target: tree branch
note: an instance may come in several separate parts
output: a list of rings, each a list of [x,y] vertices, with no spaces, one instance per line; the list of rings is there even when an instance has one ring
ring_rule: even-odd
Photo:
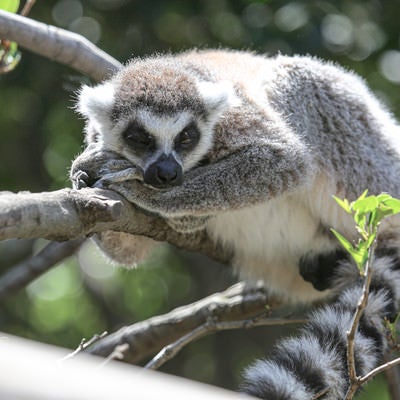
[[[216,247],[206,234],[183,234],[175,232],[160,218],[142,212],[117,193],[107,190],[87,188],[79,190],[69,189],[33,194],[28,192],[16,193],[4,192],[0,194],[0,239],[42,237],[54,240],[65,240],[89,235],[96,232],[112,230],[147,236],[156,240],[169,242],[185,249],[204,253],[215,259],[228,263],[231,255]],[[265,311],[267,296],[263,287],[259,285],[255,287],[239,284],[222,293],[213,295],[188,306],[177,309],[166,315],[152,318],[148,320],[122,329],[98,341],[83,351],[107,357],[114,353],[116,349],[125,344],[123,353],[125,361],[134,363],[157,352],[163,347],[214,318],[221,322],[245,319]]]
[[[60,63],[66,65],[99,82],[122,67],[119,62],[96,46],[85,38],[78,34],[74,33],[21,16],[0,10],[0,38],[17,42],[20,46],[33,52]]]
[[[385,376],[388,387],[389,395],[391,400],[400,400],[400,371],[399,364],[397,365],[392,367],[385,370]],[[385,360],[384,358],[385,363],[392,361],[389,357],[390,357],[390,353],[385,355]]]
[[[90,399],[103,400],[116,399],[120,400],[145,399],[156,399],[163,397],[177,399],[206,400],[244,400],[243,395],[173,376],[145,370],[124,364],[110,361],[99,369],[100,360],[93,357],[86,357],[82,355],[67,362],[58,362],[65,354],[66,350],[8,336],[3,336],[1,342],[0,369],[3,373],[0,387],[0,399],[9,399],[30,400],[34,399],[47,400],[65,399],[74,400]]]
[[[370,371],[370,372],[363,376],[358,378],[359,387],[360,386],[366,383],[374,377],[382,372],[392,368],[393,367],[400,364],[400,357],[395,359],[387,362]]]
[[[61,241],[89,235],[98,232],[109,230],[119,231],[137,235],[147,236],[157,241],[168,242],[180,248],[205,254],[214,259],[228,265],[231,259],[231,254],[214,243],[208,236],[206,232],[193,234],[184,234],[174,231],[159,217],[142,212],[117,193],[107,190],[86,188],[81,190],[65,189],[52,192],[34,193],[25,192],[17,193],[4,192],[0,193],[0,240],[11,238],[44,238],[57,241]]]
[[[293,318],[270,318],[266,312],[251,319],[224,322],[220,322],[214,318],[210,318],[202,325],[180,338],[176,341],[166,346],[151,360],[145,365],[145,368],[154,370],[159,368],[166,362],[174,357],[188,344],[205,336],[219,331],[228,330],[247,329],[259,326],[282,326],[290,324],[294,324],[305,323],[305,319]]]
[[[12,268],[2,276],[0,278],[0,301],[24,287],[54,266],[65,258],[73,254],[78,249],[85,239],[83,237],[66,242],[60,243],[56,242],[52,242],[46,245],[39,253],[20,263]]]
[[[349,386],[344,400],[351,400],[354,396],[356,392],[361,385],[357,375],[355,357],[355,338],[361,317],[368,303],[369,295],[369,290],[372,278],[373,268],[372,264],[373,262],[374,254],[377,244],[377,240],[376,237],[372,244],[368,250],[368,258],[364,268],[364,279],[362,291],[353,318],[350,329],[346,332],[347,340],[347,364],[349,376]]]
[[[73,352],[68,354],[59,361],[65,361],[70,359],[74,357],[78,354],[82,352],[86,347],[88,347],[94,343],[107,335],[109,333],[106,331],[102,332],[104,333],[99,334],[95,334],[91,339],[87,340],[84,337],[81,341],[79,345]]]
[[[145,358],[154,354],[167,345],[178,340],[183,336],[197,329],[212,319],[222,322],[248,319],[265,312],[267,304],[275,303],[273,299],[270,301],[262,284],[252,285],[243,283],[239,283],[220,293],[216,293],[189,305],[178,308],[166,314],[149,319],[123,328],[99,340],[91,346],[85,348],[84,352],[105,357],[109,356],[118,346],[126,344],[130,347],[125,348],[123,354],[123,361],[134,364]]]
[[[26,0],[24,5],[20,13],[20,15],[24,16],[25,17],[29,14],[32,8],[36,1],[37,0]]]

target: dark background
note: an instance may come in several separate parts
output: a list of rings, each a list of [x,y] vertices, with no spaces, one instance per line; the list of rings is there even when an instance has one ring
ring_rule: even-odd
[[[341,1],[159,0],[68,0],[52,1],[37,1],[30,15],[32,18],[83,34],[117,59],[124,62],[133,57],[168,51],[174,52],[193,47],[226,47],[252,50],[263,53],[308,54],[339,63],[359,73],[394,114],[400,114],[400,66],[399,33],[400,0]],[[106,329],[112,331],[123,325],[144,319],[198,299],[217,290],[222,290],[236,280],[229,268],[215,265],[205,258],[173,251],[169,247],[163,246],[145,266],[130,272],[110,265],[90,244],[83,248],[78,257],[71,258],[32,284],[23,292],[7,301],[0,309],[0,330],[41,341],[72,348],[78,345],[82,337],[89,337]],[[67,178],[70,161],[82,148],[82,122],[73,111],[74,92],[86,78],[65,67],[23,50],[22,59],[16,70],[0,77],[0,190],[44,191],[70,186]],[[240,370],[256,357],[262,356],[270,343],[284,332],[278,328],[260,328],[252,331],[225,332],[205,338],[187,347],[177,358],[166,365],[163,370],[225,387],[235,388],[240,380]],[[9,241],[0,243],[0,271],[4,271],[20,259],[41,248],[45,241]],[[386,398],[384,383],[374,383],[364,396]]]

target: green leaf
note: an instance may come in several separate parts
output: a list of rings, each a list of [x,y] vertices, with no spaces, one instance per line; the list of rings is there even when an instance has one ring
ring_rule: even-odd
[[[14,55],[18,52],[18,44],[15,42],[10,42],[10,45],[9,54]]]
[[[357,200],[357,201],[360,200],[364,199],[368,193],[368,189],[366,189],[359,197]]]
[[[346,199],[343,200],[337,197],[338,196],[333,196],[334,200],[337,202],[340,207],[344,209],[347,213],[351,214],[352,211],[351,208],[349,201]]]
[[[0,40],[0,73],[6,73],[12,70],[16,67],[19,62],[21,58],[21,54],[18,49],[18,43],[5,40]],[[20,4],[20,0],[0,0],[0,9],[13,13],[15,13],[18,11]]]
[[[393,215],[400,212],[400,201],[399,199],[391,198],[390,199],[386,199],[382,201],[383,205],[391,209],[392,210],[392,214],[390,215]]]
[[[387,200],[393,199],[393,198],[390,194],[386,193],[382,193],[378,195],[377,198],[381,203],[386,201]]]
[[[366,242],[361,240],[357,245],[356,247],[353,246],[349,253],[352,257],[361,273],[365,272],[364,271],[364,267],[366,260],[367,262],[368,254],[368,250],[366,247]]]
[[[16,13],[18,10],[20,3],[20,1],[18,0],[0,0],[0,9],[13,13]]]
[[[356,222],[358,230],[360,233],[361,235],[364,231],[365,233],[365,229],[367,222],[367,216],[365,213],[359,212],[355,212],[354,216],[353,217],[355,222]]]
[[[379,202],[376,196],[370,196],[360,199],[358,199],[352,203],[352,209],[357,212],[362,214],[366,214],[372,212],[379,206]]]
[[[366,243],[367,249],[369,249],[376,238],[377,236],[377,231],[376,231],[370,235]]]
[[[356,263],[361,273],[364,274],[364,268],[369,256],[369,250],[376,239],[379,226],[382,220],[386,217],[400,212],[400,200],[394,198],[385,192],[376,196],[367,196],[367,189],[358,199],[349,204],[347,200],[341,200],[335,197],[336,202],[349,213],[353,215],[354,220],[356,223],[356,229],[361,238],[356,245],[351,244],[346,238],[333,229],[331,230],[341,244],[350,254]]]
[[[363,273],[363,268],[368,257],[368,251],[367,242],[360,240],[355,248],[345,237],[331,227],[332,232],[341,244],[345,249],[352,257],[356,263],[361,273]]]
[[[352,244],[342,235],[337,231],[335,229],[331,228],[331,231],[335,236],[341,244],[350,254],[355,250]]]
[[[381,211],[380,208],[378,208],[375,210],[370,214],[369,221],[368,226],[369,224],[370,231],[375,231],[379,225],[381,221],[385,216]]]
[[[369,234],[364,228],[365,227],[355,226],[356,230],[363,240],[368,240]]]
[[[3,41],[3,43],[0,39],[0,73],[6,73],[12,70],[16,67],[19,62],[21,58],[21,53],[19,52],[17,43],[13,42]]]

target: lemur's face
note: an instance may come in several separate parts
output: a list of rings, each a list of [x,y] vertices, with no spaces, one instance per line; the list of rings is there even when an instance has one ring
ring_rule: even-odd
[[[139,109],[124,122],[123,127],[117,137],[117,143],[107,143],[113,146],[117,145],[122,155],[143,170],[143,179],[145,184],[158,188],[166,188],[173,186],[180,185],[183,181],[184,170],[188,169],[199,162],[207,152],[212,139],[205,125],[189,111],[183,111],[174,115],[158,115],[148,109]]]
[[[184,172],[199,164],[206,156],[212,145],[214,125],[227,108],[237,102],[233,88],[224,82],[200,81],[189,75],[176,66],[159,65],[153,60],[134,62],[121,71],[112,80],[93,88],[85,86],[79,94],[78,110],[87,118],[87,129],[90,134],[89,140],[96,141],[101,148],[120,154],[143,172],[143,180],[145,184],[155,188],[162,189],[182,184],[184,177]]]

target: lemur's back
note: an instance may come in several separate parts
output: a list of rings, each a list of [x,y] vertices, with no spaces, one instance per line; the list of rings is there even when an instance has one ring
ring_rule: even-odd
[[[216,78],[229,80],[243,84],[249,84],[252,82],[257,82],[265,76],[264,72],[269,66],[270,62],[268,58],[250,53],[248,53],[237,51],[228,51],[207,50],[203,51],[192,51],[183,53],[177,57],[177,60],[181,60],[186,61],[204,66],[209,69]]]
[[[357,237],[351,217],[344,213],[332,199],[332,195],[353,200],[367,188],[372,195],[387,191],[394,196],[400,197],[400,127],[369,90],[360,78],[340,67],[308,57],[292,57],[280,56],[271,58],[238,52],[205,51],[184,53],[182,59],[211,71],[215,80],[232,80],[247,102],[265,114],[266,120],[274,113],[310,151],[311,157],[308,168],[312,178],[305,184],[263,204],[216,215],[207,226],[212,235],[236,249],[236,262],[243,277],[264,277],[272,289],[281,288],[296,299],[308,300],[323,297],[323,293],[314,291],[298,274],[297,268],[305,254],[329,253],[335,251],[338,242],[328,233],[331,226],[353,240]],[[382,237],[389,237],[397,246],[400,217],[395,217],[382,227]],[[216,135],[217,141],[219,132],[217,123]]]
[[[267,109],[271,106],[293,129],[294,134],[298,135],[313,149],[316,160],[322,172],[330,173],[337,182],[338,193],[353,198],[366,188],[375,193],[386,191],[400,197],[400,127],[393,117],[376,98],[358,76],[338,66],[308,57],[298,56],[293,57],[279,56],[272,58],[243,52],[210,50],[184,53],[177,58],[199,64],[210,70],[216,79],[231,80],[242,89],[252,102]]]

